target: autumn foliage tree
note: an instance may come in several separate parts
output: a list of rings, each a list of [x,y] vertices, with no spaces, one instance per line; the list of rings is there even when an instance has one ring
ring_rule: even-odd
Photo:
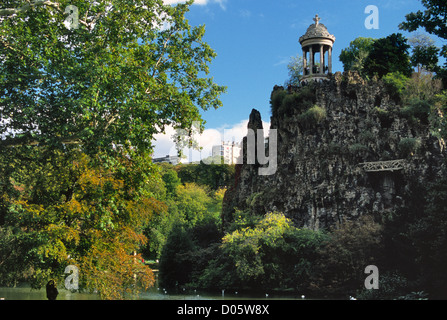
[[[59,152],[54,155],[53,162],[42,166],[33,165],[21,170],[20,174],[14,175],[14,184],[20,191],[15,197],[11,197],[9,210],[6,223],[9,229],[15,231],[10,237],[19,247],[27,248],[26,253],[19,261],[23,268],[32,268],[32,274],[30,279],[33,286],[38,288],[44,285],[49,278],[58,280],[62,284],[66,265],[76,265],[80,271],[80,279],[83,289],[98,291],[103,298],[114,299],[126,297],[130,293],[138,292],[137,288],[147,288],[154,283],[153,274],[149,267],[143,264],[139,249],[147,240],[141,232],[152,216],[165,209],[164,204],[158,201],[148,193],[141,193],[132,186],[132,179],[123,177],[122,173],[93,166],[91,161],[85,154],[74,152],[72,160],[66,161]],[[128,172],[133,170],[131,162],[127,160]]]

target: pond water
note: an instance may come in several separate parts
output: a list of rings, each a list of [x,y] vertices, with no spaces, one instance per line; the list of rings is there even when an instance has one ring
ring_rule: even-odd
[[[154,287],[138,295],[140,300],[228,300],[235,300],[239,299],[252,300],[268,299],[291,300],[300,300],[303,298],[292,295],[261,294],[256,296],[239,294],[234,292],[224,292],[220,294],[212,294],[194,291],[183,294],[171,294],[163,290],[164,289]],[[29,285],[24,284],[16,287],[0,287],[0,299],[11,300],[47,300],[45,287],[39,290],[31,289]],[[85,293],[73,292],[63,289],[58,289],[59,293],[57,300],[99,300],[100,298],[98,294],[92,293]]]
[[[13,287],[0,287],[0,299],[11,300],[47,300],[45,287],[39,290],[30,289],[32,288],[26,284],[21,286]],[[67,290],[62,289],[58,289],[59,293],[57,300],[94,300],[99,299],[99,295],[95,294],[85,293],[73,293]]]

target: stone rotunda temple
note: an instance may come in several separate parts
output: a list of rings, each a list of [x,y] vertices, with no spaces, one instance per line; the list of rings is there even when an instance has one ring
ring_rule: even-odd
[[[299,39],[303,52],[303,73],[302,82],[319,81],[327,79],[332,72],[332,47],[335,41],[335,36],[330,34],[325,26],[318,21],[322,20],[316,15],[314,19],[315,23],[309,26],[306,33],[302,36]]]

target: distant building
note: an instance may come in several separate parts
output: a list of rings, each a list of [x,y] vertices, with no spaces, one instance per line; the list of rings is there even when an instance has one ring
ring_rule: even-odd
[[[165,157],[155,158],[152,159],[153,163],[169,163],[175,165],[179,164],[180,160],[181,159],[177,156],[173,156],[167,155]]]
[[[226,142],[222,141],[221,145],[217,145],[212,147],[212,157],[219,156],[223,157],[225,165],[226,164],[236,164],[240,155],[242,148],[240,143],[232,142]]]

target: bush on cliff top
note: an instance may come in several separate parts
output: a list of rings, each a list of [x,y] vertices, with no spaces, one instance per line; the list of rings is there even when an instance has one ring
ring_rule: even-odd
[[[292,116],[296,112],[300,113],[308,109],[315,104],[316,100],[315,89],[313,85],[309,85],[301,88],[295,92],[288,92],[282,89],[277,89],[272,92],[270,101],[271,107],[272,116],[276,117],[279,116]]]

